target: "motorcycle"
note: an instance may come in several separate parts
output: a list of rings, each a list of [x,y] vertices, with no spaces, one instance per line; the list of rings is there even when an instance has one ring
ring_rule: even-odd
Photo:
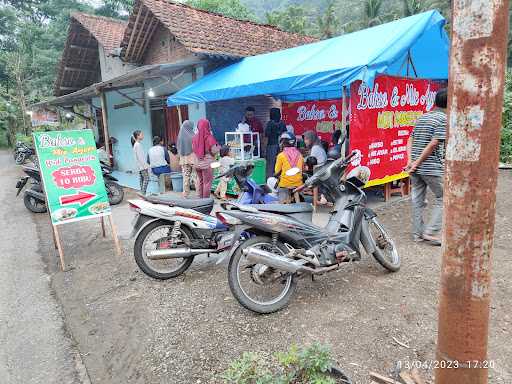
[[[110,205],[118,205],[123,201],[124,197],[124,191],[122,187],[118,183],[118,179],[112,175],[112,167],[111,167],[103,162],[100,162],[100,164],[107,193]]]
[[[25,190],[24,197],[24,203],[27,209],[35,213],[43,213],[47,211],[45,194],[42,185],[40,171],[35,165],[33,166],[23,166],[22,168],[26,175],[18,180],[16,187],[18,190],[16,196],[18,196],[27,184],[30,179],[31,181],[31,187]],[[100,163],[107,193],[110,205],[117,205],[124,199],[124,192],[121,186],[116,182],[118,181],[115,177],[111,175],[112,169],[107,165],[103,163]]]
[[[36,213],[42,213],[47,212],[45,195],[43,189],[41,182],[41,176],[38,168],[31,166],[23,166],[22,168],[26,175],[17,181],[16,187],[18,190],[16,196],[19,195],[30,179],[31,181],[31,187],[25,190],[24,196],[23,198],[24,204],[29,211]]]
[[[218,213],[214,216],[210,215],[214,205],[214,199],[210,198],[202,199],[177,199],[170,196],[140,196],[141,200],[129,200],[130,206],[137,214],[134,220],[132,236],[136,238],[134,246],[134,255],[136,263],[145,274],[154,278],[164,280],[179,276],[189,268],[193,261],[195,256],[203,254],[218,254],[229,248],[233,241],[233,234],[230,230],[230,219]],[[249,177],[253,169],[253,165],[237,165],[217,177],[233,177],[242,192],[238,201],[254,204],[262,204],[268,201],[275,201],[276,197],[270,196],[268,187],[260,187]]]
[[[360,245],[380,263],[383,267],[392,272],[398,271],[401,263],[397,249],[392,239],[378,221],[376,213],[367,206],[367,198],[362,188],[369,179],[369,168],[358,166],[345,176],[346,170],[356,155],[355,153],[346,158],[332,159],[316,170],[296,192],[308,188],[318,187],[321,193],[334,205],[329,222],[324,229],[312,224],[312,205],[303,203],[284,205],[275,204],[255,206],[247,205],[225,205],[225,210],[218,213],[224,217],[229,216],[238,223],[235,227],[234,243],[229,254],[228,280],[232,293],[242,306],[257,313],[273,313],[285,307],[295,292],[298,277],[319,275],[340,269],[343,263],[361,260]]]
[[[26,144],[22,142],[17,142],[15,147],[14,154],[14,158],[16,165],[20,165],[24,164],[27,160],[32,160],[35,155],[35,150],[30,147]]]

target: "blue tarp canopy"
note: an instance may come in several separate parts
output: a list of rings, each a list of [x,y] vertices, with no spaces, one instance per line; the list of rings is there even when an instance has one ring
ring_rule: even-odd
[[[356,80],[362,80],[372,85],[376,75],[381,73],[400,76],[407,76],[432,79],[448,79],[449,41],[444,29],[445,19],[438,11],[433,10],[367,29],[314,43],[280,51],[244,58],[238,62],[218,70],[207,75],[168,98],[168,106],[207,102],[261,95],[270,95],[288,101],[312,100],[341,97],[342,86],[347,86]]]

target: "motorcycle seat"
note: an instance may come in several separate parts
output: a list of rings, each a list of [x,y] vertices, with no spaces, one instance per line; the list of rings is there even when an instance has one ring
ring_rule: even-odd
[[[145,199],[150,202],[155,204],[159,204],[171,206],[176,206],[189,209],[195,209],[201,207],[213,207],[214,203],[214,198],[192,199],[185,199],[162,195],[163,196],[146,196]]]
[[[281,213],[286,214],[301,213],[312,212],[313,208],[312,204],[308,203],[297,203],[293,204],[269,204],[249,205],[255,208],[260,211],[274,213]]]

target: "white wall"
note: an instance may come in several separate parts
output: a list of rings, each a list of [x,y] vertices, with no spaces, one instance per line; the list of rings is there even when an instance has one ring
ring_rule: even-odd
[[[106,81],[124,74],[129,71],[134,69],[138,66],[123,62],[119,57],[115,57],[106,52],[102,45],[98,43],[99,57],[100,61],[101,77],[102,81]]]

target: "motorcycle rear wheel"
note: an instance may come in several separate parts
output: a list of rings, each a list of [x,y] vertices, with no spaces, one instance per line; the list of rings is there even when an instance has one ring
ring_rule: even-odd
[[[105,181],[105,186],[107,193],[110,205],[116,205],[120,204],[123,200],[124,196],[124,191],[122,187],[117,183],[112,181]]]
[[[34,213],[43,213],[47,211],[46,205],[45,202],[42,202],[26,193],[24,195],[23,201],[24,199],[24,204],[28,210],[29,210]]]
[[[400,269],[401,261],[398,251],[394,242],[376,218],[373,218],[369,223],[370,234],[373,238],[376,245],[376,249],[372,256],[386,269],[391,272],[396,272]]]
[[[268,251],[285,255],[288,251],[284,245],[279,243],[274,248],[271,237],[266,236],[256,236],[245,241],[241,244],[234,253],[229,263],[228,272],[228,280],[231,291],[234,296],[242,306],[254,312],[261,314],[269,314],[280,310],[287,306],[296,289],[296,275],[287,273],[283,273],[275,278],[271,276],[274,282],[279,281],[284,287],[274,297],[267,300],[258,299],[249,293],[247,288],[242,285],[241,281],[245,275],[248,281],[253,280],[255,284],[265,285],[263,281],[258,282],[254,279],[263,280],[255,268],[260,267],[269,267],[261,265],[249,265],[242,266],[243,261],[247,262],[242,250],[251,247],[263,248]],[[279,272],[270,268],[269,270],[274,275]],[[256,279],[253,275],[256,274]]]
[[[141,231],[137,237],[134,246],[134,254],[135,260],[140,269],[147,275],[153,278],[161,280],[165,280],[176,277],[184,273],[190,266],[194,260],[194,256],[178,259],[169,259],[164,261],[150,260],[146,257],[146,247],[150,237],[159,230],[165,230],[172,231],[173,226],[173,222],[157,221],[150,224]],[[180,239],[184,241],[189,241],[193,239],[193,233],[187,228],[181,225],[180,229],[181,235]],[[169,268],[159,268],[152,263],[158,262],[162,263],[168,261],[173,263]],[[156,247],[158,250],[158,245]]]

